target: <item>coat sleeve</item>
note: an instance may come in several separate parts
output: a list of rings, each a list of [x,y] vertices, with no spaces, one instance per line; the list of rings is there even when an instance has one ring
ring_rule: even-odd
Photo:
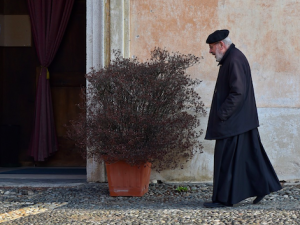
[[[235,60],[230,64],[229,69],[229,93],[227,97],[223,103],[218,111],[218,116],[222,122],[223,121],[224,121],[231,117],[235,112],[239,110],[244,101],[246,93],[246,78],[247,80],[245,68],[242,61],[240,60]]]

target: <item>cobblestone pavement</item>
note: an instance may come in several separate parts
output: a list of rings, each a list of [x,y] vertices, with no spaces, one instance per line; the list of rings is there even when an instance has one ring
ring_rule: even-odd
[[[149,192],[142,197],[110,197],[107,184],[90,183],[80,185],[76,187],[37,188],[29,187],[0,187],[0,223],[4,225],[33,224],[68,224],[72,225],[77,224],[174,224],[229,224],[233,225],[238,224],[300,224],[300,183],[295,183],[292,185],[284,185],[281,191],[268,195],[257,205],[252,204],[253,198],[246,199],[233,207],[229,207],[216,209],[208,209],[203,207],[203,202],[210,200],[212,192],[212,185],[207,183],[191,184],[192,183],[174,184],[150,184]],[[179,192],[175,190],[180,186],[187,188],[187,192]]]

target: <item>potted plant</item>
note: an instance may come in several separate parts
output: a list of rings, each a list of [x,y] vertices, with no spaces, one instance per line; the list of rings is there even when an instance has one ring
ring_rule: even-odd
[[[81,106],[82,112],[77,120],[71,122],[68,128],[68,137],[73,139],[85,157],[92,157],[105,160],[110,191],[112,196],[141,196],[148,191],[150,172],[151,168],[160,171],[164,169],[173,169],[182,165],[182,158],[186,161],[190,159],[196,151],[202,151],[202,146],[198,138],[203,132],[195,129],[199,126],[199,115],[205,113],[204,107],[200,97],[194,90],[194,86],[202,81],[192,79],[186,73],[186,69],[199,62],[199,58],[191,54],[187,55],[176,53],[170,54],[166,49],[156,48],[151,53],[151,59],[141,63],[137,58],[131,59],[121,57],[120,51],[115,51],[115,59],[107,66],[97,71],[93,70],[86,75],[87,86],[82,93],[84,100]],[[111,184],[117,181],[122,181],[130,186],[126,189],[122,184]],[[135,175],[126,177],[130,171]],[[139,172],[145,172],[146,175],[138,175]],[[135,184],[144,180],[143,184]],[[112,176],[110,172],[116,172]],[[117,165],[117,169],[112,168]]]

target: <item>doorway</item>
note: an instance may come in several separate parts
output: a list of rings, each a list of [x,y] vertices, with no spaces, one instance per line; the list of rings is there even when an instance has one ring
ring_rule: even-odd
[[[65,137],[66,130],[64,126],[68,121],[77,117],[79,110],[76,105],[81,101],[79,95],[81,88],[85,86],[86,56],[86,0],[75,0],[71,15],[63,39],[56,55],[52,63],[49,68],[50,76],[50,82],[52,97],[55,122],[58,140],[58,151],[43,162],[34,162],[32,157],[28,156],[28,150],[34,119],[33,121],[35,102],[36,78],[39,71],[39,64],[32,37],[31,46],[0,46],[0,104],[1,108],[0,117],[1,126],[13,126],[19,135],[10,135],[16,145],[14,154],[8,154],[7,147],[1,147],[0,152],[0,161],[7,162],[10,160],[14,163],[0,166],[12,166],[16,165],[30,167],[36,166],[41,167],[86,167],[86,161],[74,149],[74,143]],[[0,0],[0,15],[9,15],[13,16],[24,15],[29,15],[26,0]]]

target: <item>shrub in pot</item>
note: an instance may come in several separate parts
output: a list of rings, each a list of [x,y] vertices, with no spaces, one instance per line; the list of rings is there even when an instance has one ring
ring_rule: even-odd
[[[204,106],[199,95],[194,90],[195,85],[198,85],[201,81],[193,79],[186,73],[186,69],[199,62],[199,58],[193,55],[186,55],[178,53],[169,53],[166,49],[156,48],[151,52],[151,59],[141,63],[137,58],[131,59],[121,57],[120,51],[115,51],[115,59],[107,66],[97,71],[93,70],[86,75],[88,86],[81,92],[84,100],[81,106],[82,112],[77,120],[71,121],[67,133],[69,138],[73,139],[85,157],[92,157],[105,160],[107,166],[120,162],[130,166],[125,169],[120,169],[126,172],[128,168],[135,167],[142,170],[148,166],[159,171],[166,169],[173,169],[177,167],[182,167],[182,159],[189,160],[196,151],[202,151],[202,146],[198,139],[203,131],[195,129],[199,126],[199,115],[205,113]],[[148,189],[149,177],[143,190],[139,195],[143,195]],[[119,180],[124,176],[119,170]],[[131,195],[123,192],[118,195]],[[150,167],[146,173],[150,176]],[[135,177],[143,177],[143,175],[135,175]],[[109,184],[110,179],[108,174]]]

